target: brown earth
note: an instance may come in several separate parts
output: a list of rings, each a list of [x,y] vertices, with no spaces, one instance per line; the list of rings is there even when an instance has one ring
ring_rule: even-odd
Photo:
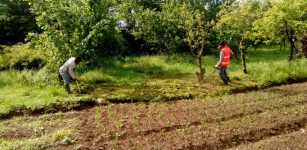
[[[307,138],[306,134],[307,116],[307,82],[301,83],[276,87],[262,91],[215,97],[210,97],[203,99],[174,101],[170,102],[113,104],[105,106],[99,106],[79,111],[75,111],[57,114],[51,114],[40,116],[17,117],[12,119],[3,121],[2,125],[8,128],[4,131],[0,132],[0,139],[10,140],[11,139],[21,139],[38,138],[61,128],[72,130],[71,136],[77,140],[69,145],[65,145],[59,140],[55,140],[46,144],[47,148],[62,149],[226,149],[230,148],[237,149],[306,149]],[[46,123],[41,125],[42,131],[34,130],[32,126],[20,126],[16,118],[21,118],[19,122],[41,121]]]

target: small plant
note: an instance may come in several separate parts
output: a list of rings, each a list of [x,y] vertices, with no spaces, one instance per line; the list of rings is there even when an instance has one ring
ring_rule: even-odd
[[[70,145],[74,143],[77,139],[77,138],[67,135],[63,137],[62,143],[65,145]]]
[[[65,129],[57,131],[54,133],[53,133],[52,137],[54,141],[56,141],[65,137],[68,137],[70,134],[70,130],[63,130]]]

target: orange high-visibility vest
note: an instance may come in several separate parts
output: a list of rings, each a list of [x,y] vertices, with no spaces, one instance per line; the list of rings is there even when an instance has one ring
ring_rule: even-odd
[[[220,65],[221,66],[228,66],[230,62],[230,54],[231,56],[230,52],[231,54],[230,50],[231,51],[229,47],[227,46],[225,46],[221,48],[222,49],[220,50],[224,52],[224,58],[223,56],[222,61]]]

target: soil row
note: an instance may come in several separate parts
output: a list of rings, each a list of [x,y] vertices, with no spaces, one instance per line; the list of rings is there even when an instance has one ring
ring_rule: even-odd
[[[275,91],[275,92],[240,94],[230,97],[221,97],[221,99],[190,101],[183,101],[171,103],[164,103],[131,105],[127,104],[99,107],[92,111],[92,117],[83,118],[80,135],[84,135],[89,142],[92,137],[99,137],[94,143],[88,143],[87,140],[82,141],[91,145],[101,145],[106,149],[119,147],[123,148],[141,146],[145,149],[159,148],[174,149],[198,149],[202,148],[213,149],[227,148],[238,145],[245,142],[253,142],[268,137],[298,130],[306,125],[307,121],[306,115],[307,113],[307,100],[306,95],[286,95]],[[92,131],[88,132],[89,127]]]

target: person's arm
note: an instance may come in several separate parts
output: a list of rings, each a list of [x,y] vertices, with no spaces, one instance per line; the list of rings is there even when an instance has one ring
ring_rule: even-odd
[[[215,66],[217,69],[218,65],[219,67],[222,62],[222,60],[224,56],[224,52],[222,50],[220,53],[220,57],[218,62]]]
[[[230,52],[232,56],[234,53],[230,48]]]
[[[74,72],[73,72],[76,65],[75,64],[71,64],[70,66],[69,64],[69,68],[68,71],[70,75],[74,80],[77,79],[75,75],[74,76]]]

